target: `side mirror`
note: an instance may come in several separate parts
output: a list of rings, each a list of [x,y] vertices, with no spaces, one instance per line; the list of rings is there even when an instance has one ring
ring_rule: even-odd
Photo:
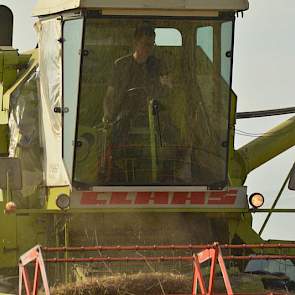
[[[293,166],[293,167],[290,173],[290,177],[288,187],[290,190],[295,190],[295,162]]]
[[[0,158],[0,189],[5,190],[13,191],[14,190],[21,190],[22,188],[22,175],[21,168],[20,159],[16,158],[2,158],[4,157]]]
[[[0,46],[12,46],[13,25],[13,15],[10,9],[7,7],[3,5],[0,5]]]

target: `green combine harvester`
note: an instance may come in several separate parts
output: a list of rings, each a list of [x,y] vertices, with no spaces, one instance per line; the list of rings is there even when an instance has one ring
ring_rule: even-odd
[[[17,280],[17,264],[21,255],[38,244],[49,247],[74,247],[100,245],[151,245],[204,244],[216,242],[223,244],[242,244],[283,243],[283,241],[265,241],[252,228],[252,212],[262,210],[272,212],[276,210],[259,209],[263,204],[263,196],[258,193],[251,194],[244,185],[247,175],[266,162],[295,145],[295,116],[269,131],[273,136],[261,136],[237,150],[234,149],[237,98],[232,89],[232,73],[235,18],[249,8],[248,0],[133,0],[38,0],[32,15],[38,18],[35,27],[38,37],[38,47],[22,54],[12,47],[13,16],[9,8],[0,5],[0,188],[0,291],[6,292]],[[294,189],[294,171],[288,174],[289,188]],[[282,250],[270,248],[263,253],[278,254]],[[68,279],[70,270],[67,265],[58,273],[65,273]],[[295,254],[295,247],[283,251],[289,255]],[[61,281],[53,270],[51,276],[53,281]]]

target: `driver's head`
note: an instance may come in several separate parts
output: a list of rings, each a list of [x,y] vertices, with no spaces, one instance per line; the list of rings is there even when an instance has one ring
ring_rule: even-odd
[[[135,48],[134,56],[137,61],[140,62],[145,62],[147,59],[152,53],[154,47],[155,41],[155,32],[153,27],[148,23],[143,23],[136,28],[134,36]]]

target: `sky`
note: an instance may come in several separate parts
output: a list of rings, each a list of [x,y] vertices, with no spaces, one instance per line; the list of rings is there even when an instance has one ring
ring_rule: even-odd
[[[295,20],[295,0],[250,0],[250,9],[244,13],[244,17],[240,17],[236,20],[233,78],[233,89],[238,96],[238,112],[277,108],[294,107],[295,103],[294,87],[295,83],[295,40],[294,36]],[[249,174],[246,183],[248,187],[248,193],[255,192],[262,192],[266,198],[264,208],[269,208],[276,197],[289,171],[295,160],[295,146]],[[10,7],[14,14],[14,29],[13,46],[21,51],[33,48],[36,44],[36,36],[33,28],[34,20],[30,15],[37,0],[0,0],[0,4]],[[254,139],[256,134],[260,134],[288,119],[290,115],[274,117],[238,120],[236,129],[242,131],[253,134],[252,136],[246,136],[236,135],[235,143],[236,149]],[[295,222],[295,214],[289,213],[285,214],[273,214],[263,234],[263,239],[280,239],[295,240],[295,231],[289,230]],[[295,208],[295,193],[286,189],[283,194],[276,208]],[[266,215],[258,212],[254,217],[253,227],[258,231]]]

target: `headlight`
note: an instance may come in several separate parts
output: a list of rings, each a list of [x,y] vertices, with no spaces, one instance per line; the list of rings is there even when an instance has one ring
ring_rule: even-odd
[[[56,202],[57,207],[61,209],[61,210],[65,210],[65,209],[69,208],[70,204],[70,198],[69,196],[65,194],[62,194],[57,197]]]
[[[254,193],[252,194],[251,194],[249,198],[249,202],[252,207],[256,209],[261,207],[264,203],[264,198],[262,194],[258,193]]]
[[[13,213],[16,211],[16,204],[14,202],[10,201],[11,202],[6,203],[4,212],[8,214]]]

